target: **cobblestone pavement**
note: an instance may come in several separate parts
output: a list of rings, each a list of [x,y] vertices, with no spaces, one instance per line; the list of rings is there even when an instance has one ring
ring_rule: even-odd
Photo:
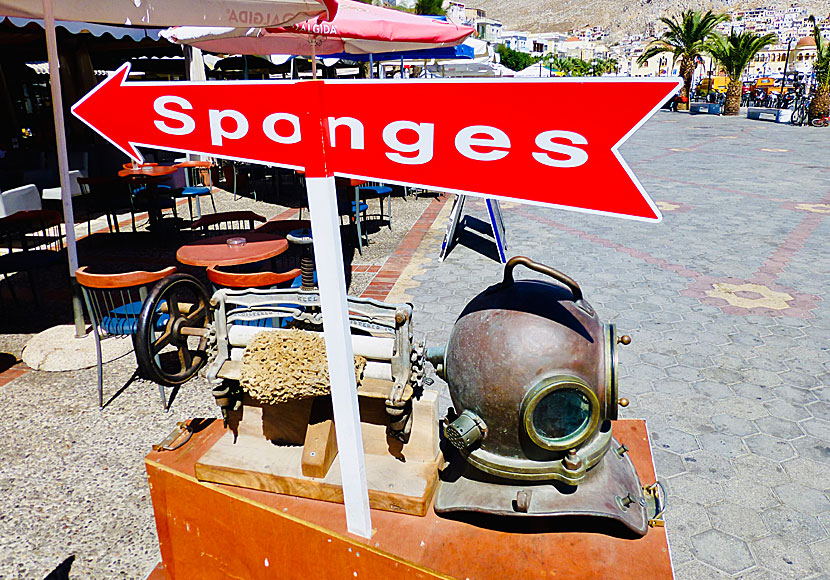
[[[646,419],[653,443],[657,473],[669,492],[667,525],[675,574],[679,580],[734,578],[745,580],[830,578],[830,305],[830,255],[825,248],[830,232],[830,131],[791,127],[750,120],[658,112],[621,150],[665,216],[656,224],[503,203],[510,255],[524,254],[575,277],[603,320],[614,322],[634,339],[621,353],[620,391],[632,401],[621,416]],[[419,251],[434,258],[421,261],[399,297],[412,299],[416,305],[415,324],[433,346],[444,343],[458,314],[469,299],[501,277],[502,268],[493,258],[494,248],[470,227],[444,263],[435,260],[441,236],[428,236]],[[483,202],[469,204],[472,217],[487,221]]]

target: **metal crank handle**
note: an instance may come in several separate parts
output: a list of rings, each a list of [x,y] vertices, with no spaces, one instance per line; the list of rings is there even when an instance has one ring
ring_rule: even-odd
[[[513,270],[516,265],[522,265],[528,268],[551,277],[567,287],[571,291],[573,298],[573,302],[590,316],[594,316],[594,311],[592,307],[584,302],[582,291],[577,282],[567,275],[549,266],[534,261],[524,256],[513,256],[505,265],[502,285],[506,286],[514,283],[513,274]]]

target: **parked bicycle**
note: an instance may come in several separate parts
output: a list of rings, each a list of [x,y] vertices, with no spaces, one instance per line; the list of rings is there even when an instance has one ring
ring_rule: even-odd
[[[797,95],[793,105],[793,113],[791,118],[791,122],[793,125],[800,126],[804,125],[808,117],[808,110],[810,102],[809,98],[802,95]]]
[[[809,123],[814,127],[828,127],[830,124],[830,116],[824,116],[822,117],[813,118]]]

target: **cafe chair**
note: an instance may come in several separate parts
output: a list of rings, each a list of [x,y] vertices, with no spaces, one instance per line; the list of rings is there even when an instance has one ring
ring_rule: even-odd
[[[0,191],[0,218],[11,215],[17,212],[24,211],[38,210],[42,209],[41,197],[37,186],[33,184],[29,184],[24,186],[2,191]]]
[[[88,235],[91,235],[91,222],[98,215],[105,215],[110,233],[120,232],[118,214],[130,213],[134,224],[134,210],[130,198],[129,191],[123,179],[116,177],[80,177],[78,182],[81,193],[81,199],[85,209],[88,228]]]
[[[289,220],[277,219],[271,219],[256,227],[254,231],[258,232],[275,234],[284,236],[291,231],[299,229],[311,229],[311,224],[310,220],[293,219]]]
[[[175,191],[168,185],[158,183],[158,179],[151,176],[138,175],[130,178],[128,182],[130,197],[133,231],[136,232],[135,211],[146,211],[160,219],[164,209],[172,209],[174,218],[178,219],[176,203],[174,196]],[[151,224],[153,219],[151,216]]]
[[[201,218],[195,221],[190,224],[190,229],[195,230],[201,230],[204,235],[240,232],[250,231],[254,229],[257,223],[262,223],[266,222],[266,218],[251,211],[234,211],[230,212],[221,212],[208,215]]]
[[[176,197],[187,199],[190,217],[193,221],[193,210],[192,203],[194,198],[198,198],[202,196],[209,196],[212,204],[214,213],[217,211],[213,194],[213,180],[211,167],[190,167],[181,163],[174,166],[185,170],[185,180],[186,186],[176,192]]]
[[[19,212],[0,220],[0,274],[6,282],[13,300],[18,300],[10,276],[25,273],[28,279],[35,304],[40,305],[38,289],[34,275],[35,271],[49,268],[65,259],[64,244],[64,236],[61,226],[64,221],[60,212],[51,210],[33,210]]]
[[[301,276],[301,270],[296,268],[283,272],[273,272],[269,271],[259,272],[234,272],[220,269],[216,266],[211,266],[206,269],[208,278],[215,289],[227,288],[236,289],[261,288],[276,288],[294,284]],[[282,327],[291,319],[287,317],[277,317],[273,318],[261,318],[235,322],[244,326],[271,327]]]
[[[95,341],[97,360],[97,383],[99,408],[103,408],[103,367],[101,341],[106,338],[117,336],[135,336],[138,328],[138,319],[143,303],[147,296],[149,287],[156,282],[176,272],[176,268],[172,266],[156,272],[136,271],[117,274],[97,274],[89,273],[85,265],[76,271],[76,279],[82,289],[84,299],[90,318]],[[164,330],[170,316],[161,311],[155,320],[156,330]],[[163,385],[159,385],[163,408],[168,409]]]
[[[77,170],[72,170],[68,172],[70,193],[73,198],[82,195],[82,192],[79,183],[79,179],[86,177],[83,171]],[[61,201],[62,197],[62,189],[59,185],[58,187],[43,188],[42,197],[43,200],[57,201]]]
[[[362,247],[369,245],[368,232],[362,222],[365,222],[368,208],[368,204],[363,201],[352,201],[341,207],[340,212],[341,220],[343,216],[348,216],[349,223],[355,227],[358,243],[358,251],[362,256]]]
[[[378,199],[379,203],[379,219],[382,221],[386,220],[388,228],[392,230],[392,219],[391,200],[392,188],[377,182],[367,182],[355,187],[355,198],[356,202],[361,200]],[[387,210],[384,215],[384,200],[386,200],[386,204]]]

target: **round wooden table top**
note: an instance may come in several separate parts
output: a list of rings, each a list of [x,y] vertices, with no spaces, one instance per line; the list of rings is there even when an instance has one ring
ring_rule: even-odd
[[[276,256],[284,252],[288,247],[288,242],[282,237],[271,234],[252,232],[228,234],[199,240],[180,247],[176,256],[178,261],[182,264],[207,267],[215,265],[222,266],[252,263]],[[245,238],[245,245],[237,246],[229,246],[226,241],[230,238]]]
[[[213,166],[212,162],[209,161],[193,160],[178,163],[173,167],[182,168],[190,167],[201,168],[208,168]]]
[[[169,175],[176,172],[178,168],[174,166],[145,166],[141,167],[121,169],[117,174],[121,177],[134,177],[138,176],[159,177]]]

